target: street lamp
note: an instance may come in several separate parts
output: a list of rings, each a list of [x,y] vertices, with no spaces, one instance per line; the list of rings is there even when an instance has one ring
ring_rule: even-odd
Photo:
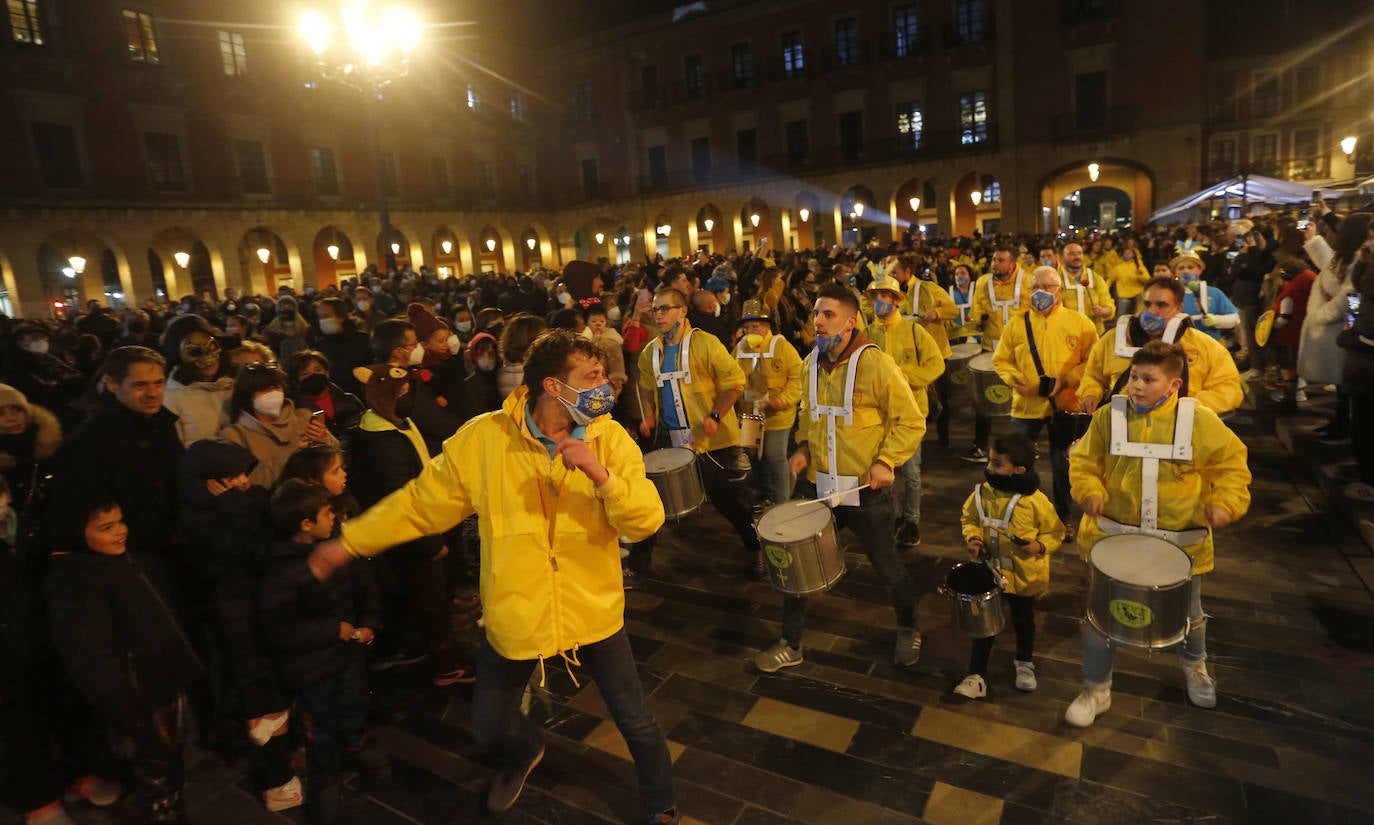
[[[1089,164],[1087,168],[1089,177],[1091,182],[1095,182],[1099,179],[1100,173],[1100,165],[1095,162]]]
[[[453,249],[453,241],[445,239],[447,240],[442,241],[440,246],[444,254],[447,255],[451,254]]]
[[[184,251],[177,251],[173,256],[177,266],[185,270],[189,264],[190,254]]]
[[[83,274],[87,261],[84,257],[78,255],[69,257],[68,262],[71,268],[76,275],[80,275]]]
[[[263,265],[267,264],[270,258],[271,254],[270,250],[265,247],[261,247],[256,250],[256,254]]]
[[[537,244],[537,240],[533,237],[526,238],[526,243],[527,247],[530,251],[534,250]]]
[[[322,78],[342,83],[361,92],[365,99],[368,147],[372,156],[375,193],[383,237],[392,235],[385,191],[385,172],[378,148],[377,105],[385,88],[409,73],[410,55],[418,43],[422,28],[418,19],[407,11],[377,3],[353,0],[331,15],[308,11],[300,20],[300,35],[316,58],[316,66]],[[396,264],[394,251],[386,260],[387,269],[395,270]],[[335,36],[337,29],[342,29],[342,37]]]
[[[800,208],[799,213],[800,221],[804,223],[808,221],[810,214],[809,209],[805,208]]]
[[[595,241],[599,245],[604,243],[605,234],[599,231],[594,234]]]
[[[337,261],[340,251],[339,245],[335,244],[331,244],[326,247],[326,250],[331,260]]]
[[[661,235],[665,237],[669,236],[671,232],[671,226],[667,224],[662,224],[657,227],[657,232]]]
[[[715,223],[712,218],[707,218],[703,220],[703,225],[705,229],[708,233],[712,231]]]
[[[489,238],[485,240],[485,244],[489,252],[494,252],[497,244],[497,240],[493,238]]]
[[[760,223],[761,217],[758,213],[754,213],[749,216],[750,223],[753,227],[757,228]]]
[[[911,197],[909,200],[909,204],[912,211],[915,212],[919,211],[921,200],[919,197]]]
[[[1341,151],[1346,155],[1348,161],[1352,163],[1358,139],[1354,136],[1346,136],[1340,142]]]
[[[399,255],[400,249],[400,244],[395,242],[390,244],[390,248],[393,255]]]
[[[865,205],[860,201],[856,201],[853,208],[854,216],[857,218],[861,219],[864,213]]]
[[[982,200],[982,192],[976,189],[970,193],[970,200],[975,207],[979,206]]]

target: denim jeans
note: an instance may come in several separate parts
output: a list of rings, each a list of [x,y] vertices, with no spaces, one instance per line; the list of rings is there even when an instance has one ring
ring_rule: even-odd
[[[1057,443],[1055,428],[1049,425],[1050,419],[1032,419],[1012,418],[1010,428],[1011,432],[1021,432],[1034,443],[1038,438],[1042,429],[1048,429],[1050,444],[1050,458],[1052,474],[1052,498],[1057,514],[1063,519],[1069,517],[1071,501],[1070,493],[1068,453],[1072,443]]]
[[[625,740],[634,762],[646,818],[675,807],[671,758],[664,735],[647,702],[624,628],[604,640],[578,648],[576,654],[594,681],[611,716]],[[478,747],[492,758],[500,769],[518,766],[532,758],[543,745],[543,736],[536,724],[520,712],[521,697],[539,660],[512,660],[502,657],[484,640],[480,648],[472,709],[473,731]],[[544,667],[564,667],[561,657],[544,660]]]
[[[904,490],[902,514],[903,521],[919,524],[921,513],[921,467],[922,451],[919,444],[916,453],[901,466],[901,473],[904,483]]]
[[[756,452],[750,450],[749,455],[762,491],[777,505],[791,500],[794,481],[788,461],[788,448],[791,429],[764,431],[763,456],[760,460]]]
[[[1094,629],[1088,621],[1083,620],[1080,633],[1083,649],[1083,668],[1085,684],[1091,686],[1105,685],[1111,681],[1115,655],[1115,644]],[[1206,660],[1206,630],[1201,601],[1202,575],[1194,575],[1190,583],[1189,598],[1190,629],[1181,645],[1178,646],[1180,656],[1185,663],[1192,664]]]
[[[889,589],[898,625],[905,628],[915,628],[917,599],[914,583],[896,554],[894,533],[892,528],[895,505],[893,488],[860,491],[861,502],[859,507],[833,507],[837,530],[847,528],[854,532],[869,560]],[[793,647],[801,646],[809,598],[804,596],[785,596],[783,602],[782,630],[784,639]],[[804,481],[800,486],[803,497],[814,498],[816,493],[814,485]]]
[[[349,661],[347,667],[297,692],[296,703],[306,727],[306,751],[308,768],[313,786],[323,786],[338,780],[343,752],[359,748],[365,736],[369,691],[365,661],[359,649],[349,651]]]

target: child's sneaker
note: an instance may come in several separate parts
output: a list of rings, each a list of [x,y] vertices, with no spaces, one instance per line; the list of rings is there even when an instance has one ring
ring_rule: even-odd
[[[67,801],[72,802],[80,800],[84,800],[97,807],[108,807],[118,801],[123,796],[123,789],[119,782],[89,775],[80,778],[68,788],[66,795]]]
[[[970,674],[963,679],[963,681],[953,689],[954,694],[970,699],[981,699],[986,697],[986,683],[983,677],[977,674]]]
[[[300,779],[293,776],[289,781],[278,787],[269,789],[263,793],[263,799],[266,810],[273,812],[278,812],[301,806],[304,800]]]
[[[258,746],[263,746],[289,722],[289,708],[281,711],[250,720],[248,726],[250,739]]]
[[[1214,708],[1216,704],[1216,693],[1215,680],[1206,670],[1205,660],[1196,662],[1184,662],[1182,667],[1186,678],[1187,694],[1190,701],[1195,706],[1206,709]]]
[[[1038,685],[1033,661],[1029,661],[1015,660],[1015,687],[1020,690],[1027,692],[1035,691]]]
[[[894,648],[894,665],[905,668],[914,666],[919,661],[922,645],[922,634],[915,628],[908,628],[898,627]]]
[[[1096,717],[1110,708],[1111,704],[1110,682],[1100,685],[1085,685],[1083,690],[1068,708],[1065,714],[1065,721],[1071,725],[1085,728],[1092,725]]]
[[[60,801],[56,800],[45,806],[25,814],[25,825],[76,825],[75,821],[68,814]]]
[[[776,644],[756,655],[753,662],[759,670],[765,673],[773,673],[783,668],[801,664],[803,660],[801,648],[794,648],[789,645],[786,640],[779,640]]]

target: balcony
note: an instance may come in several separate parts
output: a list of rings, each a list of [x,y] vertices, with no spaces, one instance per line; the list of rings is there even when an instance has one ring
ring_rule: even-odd
[[[1102,113],[1102,117],[1094,119],[1086,112],[1069,112],[1054,116],[1051,123],[1052,138],[1057,141],[1093,138],[1098,138],[1130,132],[1135,128],[1135,111],[1133,107],[1118,106],[1108,108]]]

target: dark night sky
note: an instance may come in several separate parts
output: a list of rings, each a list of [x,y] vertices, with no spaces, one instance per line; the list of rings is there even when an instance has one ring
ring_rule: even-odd
[[[466,0],[450,5],[448,14],[475,21],[485,36],[508,37],[525,45],[536,45],[553,41],[561,37],[575,36],[642,16],[669,14],[675,6],[690,0]],[[437,17],[444,13],[435,5],[433,14]]]

